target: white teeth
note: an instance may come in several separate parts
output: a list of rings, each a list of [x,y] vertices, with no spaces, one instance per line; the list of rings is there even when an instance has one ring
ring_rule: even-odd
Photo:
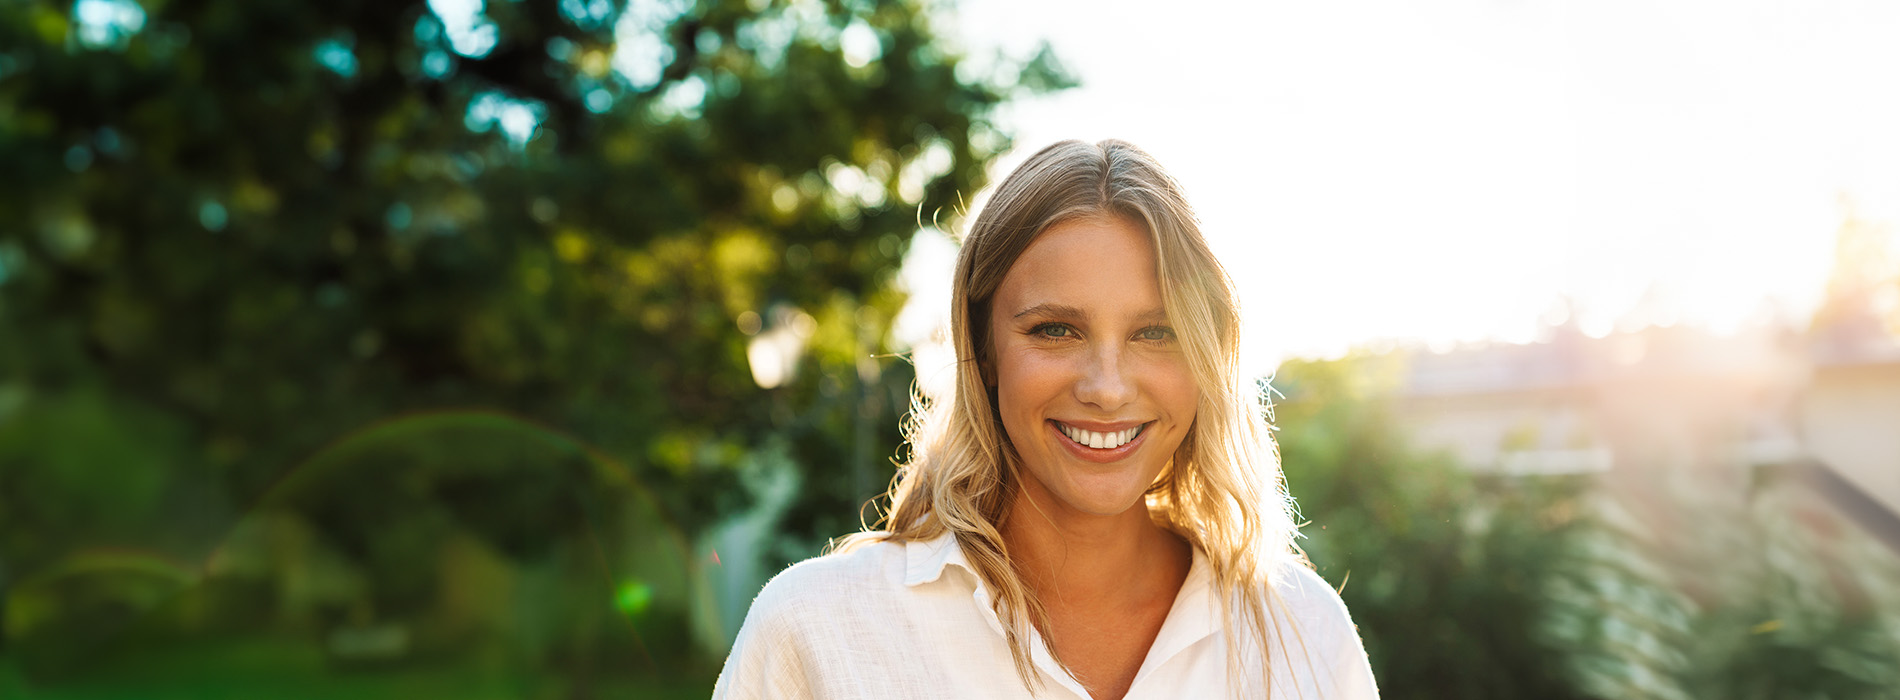
[[[1058,423],[1062,432],[1075,442],[1094,449],[1112,449],[1127,444],[1142,431],[1140,426],[1119,431],[1105,433],[1084,430]]]

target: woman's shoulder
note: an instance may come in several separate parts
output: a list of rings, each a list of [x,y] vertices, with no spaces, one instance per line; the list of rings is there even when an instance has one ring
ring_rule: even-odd
[[[1339,591],[1302,559],[1288,558],[1279,563],[1270,579],[1292,625],[1276,621],[1276,626],[1307,653],[1317,668],[1325,671],[1305,670],[1320,673],[1319,686],[1329,690],[1320,696],[1350,698],[1376,698],[1378,694],[1361,638]]]
[[[903,544],[884,540],[874,540],[844,551],[828,553],[795,563],[769,580],[752,603],[747,617],[768,624],[795,624],[800,622],[836,620],[839,615],[859,606],[866,598],[891,596],[901,585],[905,549]]]
[[[908,572],[943,550],[918,541],[894,542],[870,532],[843,549],[794,564],[771,579],[752,602],[715,688],[714,698],[802,698],[891,696],[921,697],[916,689],[930,676],[916,664],[927,657],[933,640],[921,634],[913,617],[933,608],[920,596],[934,596]],[[867,683],[911,692],[869,693]]]
[[[1284,600],[1295,610],[1319,616],[1336,616],[1349,619],[1346,609],[1337,589],[1327,581],[1302,559],[1286,558],[1277,563],[1270,579]]]
[[[714,698],[804,698],[825,696],[823,682],[834,677],[808,672],[813,660],[864,644],[866,633],[877,633],[865,603],[888,608],[895,594],[890,584],[894,564],[900,585],[903,545],[875,540],[846,551],[825,554],[792,565],[769,580],[751,604],[715,688]]]
[[[1309,643],[1317,641],[1330,648],[1344,639],[1358,640],[1357,630],[1339,592],[1302,559],[1286,558],[1278,563],[1270,579],[1292,619],[1298,623],[1304,635],[1320,635],[1320,640],[1308,639]]]

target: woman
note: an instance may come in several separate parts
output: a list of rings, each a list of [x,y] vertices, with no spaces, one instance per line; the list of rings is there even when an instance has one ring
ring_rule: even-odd
[[[1148,155],[1124,142],[1058,142],[1032,157],[1001,184],[966,236],[955,271],[951,328],[958,360],[954,395],[918,403],[909,435],[912,456],[892,485],[886,531],[853,534],[828,555],[798,564],[776,577],[755,600],[715,689],[715,698],[1062,698],[1373,697],[1377,694],[1362,647],[1342,603],[1294,549],[1291,510],[1255,390],[1237,373],[1239,318],[1231,282],[1205,243],[1179,187]]]

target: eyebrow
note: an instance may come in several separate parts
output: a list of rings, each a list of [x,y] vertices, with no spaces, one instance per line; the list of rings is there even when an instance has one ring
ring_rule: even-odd
[[[1041,303],[1022,310],[1015,314],[1012,318],[1020,318],[1033,315],[1060,318],[1086,318],[1087,314],[1080,309],[1069,305],[1050,303]],[[1138,314],[1137,319],[1145,322],[1154,321],[1165,321],[1167,316],[1164,308],[1154,308]]]

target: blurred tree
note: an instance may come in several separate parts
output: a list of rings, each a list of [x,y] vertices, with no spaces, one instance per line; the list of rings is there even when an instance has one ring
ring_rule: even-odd
[[[900,362],[874,362],[902,299],[890,282],[919,224],[954,214],[1010,140],[984,120],[1006,98],[1071,84],[1047,51],[1025,60],[966,61],[939,36],[933,1],[716,0],[457,2],[230,0],[0,2],[0,583],[1,589],[83,545],[109,542],[201,557],[284,472],[339,437],[388,416],[447,407],[497,408],[555,428],[627,466],[675,527],[691,534],[746,505],[734,470],[770,440],[808,474],[789,530],[830,535],[848,528],[865,479],[852,479],[852,460],[875,462],[873,484],[886,480],[910,369]],[[525,558],[571,489],[536,487],[532,471],[417,478],[497,550]],[[402,557],[373,518],[319,512],[310,516],[357,557]],[[777,382],[753,374],[762,364],[792,370]],[[427,462],[452,475],[454,457]]]
[[[1693,521],[1707,525],[1694,531],[1649,538],[1663,557],[1648,576],[1632,580],[1639,585],[1663,580],[1686,592],[1677,615],[1686,621],[1686,642],[1676,646],[1675,662],[1665,666],[1670,679],[1695,698],[1900,698],[1900,558],[1844,514],[1795,469],[1757,470],[1743,500],[1717,490],[1687,488],[1654,480],[1649,490],[1664,493]]]
[[[1609,492],[1580,477],[1519,477],[1477,473],[1446,458],[1409,446],[1389,404],[1404,369],[1403,354],[1285,363],[1272,382],[1287,398],[1275,407],[1284,471],[1307,519],[1302,544],[1323,577],[1341,588],[1382,687],[1425,697],[1890,698],[1900,678],[1900,561],[1794,484],[1770,479],[1746,504],[1681,474],[1679,464],[1642,464],[1615,475],[1667,504],[1685,529],[1652,532]]]
[[[1380,686],[1415,696],[1457,698],[1584,697],[1573,662],[1580,648],[1552,627],[1575,608],[1555,591],[1580,576],[1591,559],[1584,548],[1576,483],[1476,477],[1448,457],[1412,448],[1386,402],[1402,367],[1397,356],[1354,356],[1335,361],[1294,361],[1281,366],[1273,383],[1286,398],[1274,408],[1286,478],[1307,520],[1302,545],[1322,576],[1339,588],[1360,630]]]

